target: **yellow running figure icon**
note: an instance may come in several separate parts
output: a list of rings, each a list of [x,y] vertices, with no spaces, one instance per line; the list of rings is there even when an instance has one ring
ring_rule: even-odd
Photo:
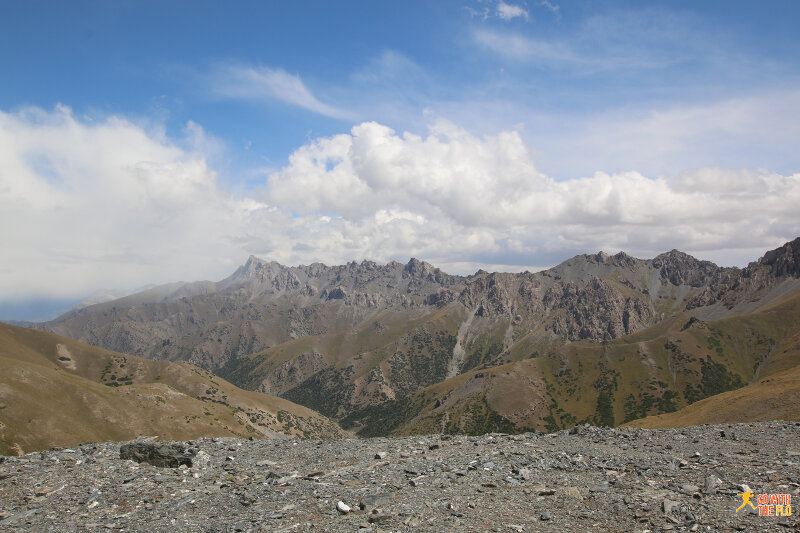
[[[737,496],[741,496],[743,498],[743,502],[741,506],[736,509],[737,513],[748,504],[753,510],[757,510],[750,500],[754,496],[751,490],[745,491],[747,492],[737,494]]]

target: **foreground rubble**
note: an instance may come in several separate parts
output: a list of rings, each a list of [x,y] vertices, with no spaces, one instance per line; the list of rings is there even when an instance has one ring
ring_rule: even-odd
[[[787,531],[800,529],[800,423],[771,422],[665,430],[609,429],[582,426],[552,434],[440,436],[333,441],[203,439],[181,443],[137,441],[122,454],[142,462],[120,458],[121,443],[92,444],[0,459],[0,531],[73,531],[98,530],[145,531],[330,531],[334,532],[445,531]],[[791,516],[760,516],[748,506],[736,513],[748,488],[755,494],[789,494],[793,503]],[[159,464],[182,464],[177,468],[149,465],[150,456]],[[177,463],[164,458],[174,451]]]

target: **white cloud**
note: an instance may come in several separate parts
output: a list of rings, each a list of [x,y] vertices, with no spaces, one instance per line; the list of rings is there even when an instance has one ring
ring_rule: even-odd
[[[412,249],[392,245],[391,238],[378,247],[372,239],[363,240],[363,253],[374,258],[416,254],[445,262],[455,262],[467,255],[499,264],[511,255],[528,264],[539,264],[542,251],[567,254],[566,250],[587,251],[604,247],[611,251],[623,249],[632,253],[655,253],[675,247],[690,251],[705,252],[724,249],[767,248],[800,233],[800,216],[795,207],[800,199],[800,174],[784,176],[762,170],[709,168],[686,172],[671,178],[648,178],[637,172],[610,174],[598,172],[589,177],[557,181],[539,172],[517,131],[479,138],[443,121],[435,125],[427,137],[399,134],[380,124],[366,123],[354,127],[351,134],[318,140],[294,152],[289,165],[269,178],[270,199],[274,203],[309,216],[316,212],[334,212],[351,227],[370,226],[390,237],[401,224],[405,235],[414,234]],[[386,217],[386,210],[405,216]]]
[[[797,171],[800,158],[796,149],[796,139],[800,138],[800,91],[771,89],[711,101],[654,105],[648,102],[630,103],[623,107],[573,112],[568,109],[543,111],[516,103],[514,99],[489,101],[481,98],[433,106],[436,115],[447,117],[470,130],[495,131],[515,122],[524,122],[523,138],[542,171],[559,179],[590,174],[597,170],[613,173],[635,169],[647,176],[674,175],[690,168],[715,166],[722,162],[731,167],[768,168],[777,172],[790,173]]]
[[[465,10],[469,13],[472,18],[479,18],[485,21],[489,18],[489,14],[490,12],[488,7],[483,7],[485,8],[479,10],[475,9],[470,6],[463,6]]]
[[[731,64],[730,59],[722,51],[731,46],[729,37],[698,28],[697,21],[689,17],[654,8],[638,11],[592,15],[579,20],[575,30],[557,33],[546,38],[523,32],[509,32],[494,28],[481,28],[473,31],[472,37],[475,44],[498,55],[522,62],[533,63],[570,71],[583,75],[614,71],[632,72],[640,69],[651,71],[685,63],[690,66],[702,61],[710,67],[717,67],[715,61],[722,61],[721,68],[736,68],[739,64]],[[553,11],[559,17],[558,6]]]
[[[712,102],[651,109],[634,108],[612,110],[578,118],[567,116],[539,117],[540,130],[533,133],[527,140],[545,152],[550,160],[548,167],[562,175],[574,175],[587,169],[635,169],[652,174],[676,174],[687,168],[711,166],[722,160],[731,166],[749,166],[770,167],[790,172],[797,169],[796,139],[800,138],[800,91],[773,91]],[[564,151],[566,145],[572,154]]]
[[[406,85],[410,82],[429,83],[428,76],[420,66],[405,55],[395,50],[386,49],[372,59],[363,67],[355,72],[351,77],[358,84],[385,85],[400,83]]]
[[[549,10],[554,14],[555,14],[557,18],[560,18],[560,5],[551,2],[547,0],[543,0],[536,5],[544,7]]]
[[[211,83],[213,91],[218,94],[226,97],[256,102],[276,100],[285,102],[325,116],[341,119],[352,119],[352,114],[345,110],[321,102],[306,86],[299,76],[290,74],[281,69],[238,65],[219,67],[211,75]]]
[[[583,75],[592,74],[604,71],[632,71],[640,69],[661,69],[681,62],[687,57],[677,54],[662,54],[659,50],[635,46],[632,42],[626,45],[594,42],[589,44],[585,38],[578,41],[538,39],[519,34],[486,29],[477,29],[472,34],[473,40],[478,46],[498,55],[515,61],[542,64],[558,69],[575,71]]]
[[[160,129],[148,129],[116,116],[95,123],[77,118],[65,107],[50,112],[34,109],[0,114],[0,243],[4,259],[0,268],[0,292],[5,298],[42,296],[69,297],[86,295],[101,287],[124,288],[183,279],[221,279],[251,253],[288,264],[321,261],[334,264],[365,258],[382,261],[416,256],[462,272],[500,265],[509,270],[552,264],[578,252],[623,250],[644,257],[675,247],[707,257],[742,263],[800,233],[800,174],[782,175],[762,170],[706,168],[655,179],[634,171],[557,181],[539,171],[517,130],[479,138],[448,122],[435,122],[426,136],[399,133],[372,121],[357,125],[347,134],[317,139],[297,149],[283,168],[269,175],[265,188],[245,196],[222,190],[202,151],[210,145],[198,124],[188,126],[185,139],[168,139]]]
[[[585,60],[564,44],[532,39],[521,35],[484,29],[479,29],[473,32],[473,38],[476,44],[499,55],[511,58],[518,61],[536,60],[570,64],[581,63]]]
[[[0,112],[0,247],[3,251],[3,273],[0,277],[0,293],[8,299],[16,295],[79,296],[101,287],[123,288],[139,286],[145,283],[205,276],[209,266],[208,250],[224,253],[233,253],[226,234],[228,224],[247,213],[251,206],[224,194],[216,185],[216,176],[200,152],[179,147],[179,143],[207,149],[210,145],[198,124],[189,124],[186,138],[178,142],[167,140],[161,130],[150,131],[115,116],[96,123],[77,119],[68,108],[58,107],[53,113],[31,108],[14,114]]]
[[[518,17],[521,17],[528,21],[529,14],[528,11],[519,5],[509,4],[501,0],[497,6],[497,16],[502,19],[508,21]]]

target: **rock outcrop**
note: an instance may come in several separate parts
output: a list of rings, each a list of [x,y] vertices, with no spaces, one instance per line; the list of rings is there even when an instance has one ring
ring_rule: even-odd
[[[722,275],[716,276],[693,298],[687,302],[687,309],[694,309],[719,303],[728,309],[732,309],[738,304],[757,297],[761,293],[774,287],[785,280],[800,278],[800,237],[776,249],[769,251],[758,261],[750,263],[745,269],[730,269]]]

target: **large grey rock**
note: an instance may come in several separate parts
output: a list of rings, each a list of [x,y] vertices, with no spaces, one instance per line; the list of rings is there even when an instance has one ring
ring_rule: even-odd
[[[120,458],[124,460],[132,460],[138,463],[144,462],[158,467],[171,468],[177,468],[183,465],[188,467],[192,467],[192,458],[196,455],[196,451],[186,448],[184,445],[176,443],[169,444],[165,443],[154,443],[135,442],[120,446]]]

